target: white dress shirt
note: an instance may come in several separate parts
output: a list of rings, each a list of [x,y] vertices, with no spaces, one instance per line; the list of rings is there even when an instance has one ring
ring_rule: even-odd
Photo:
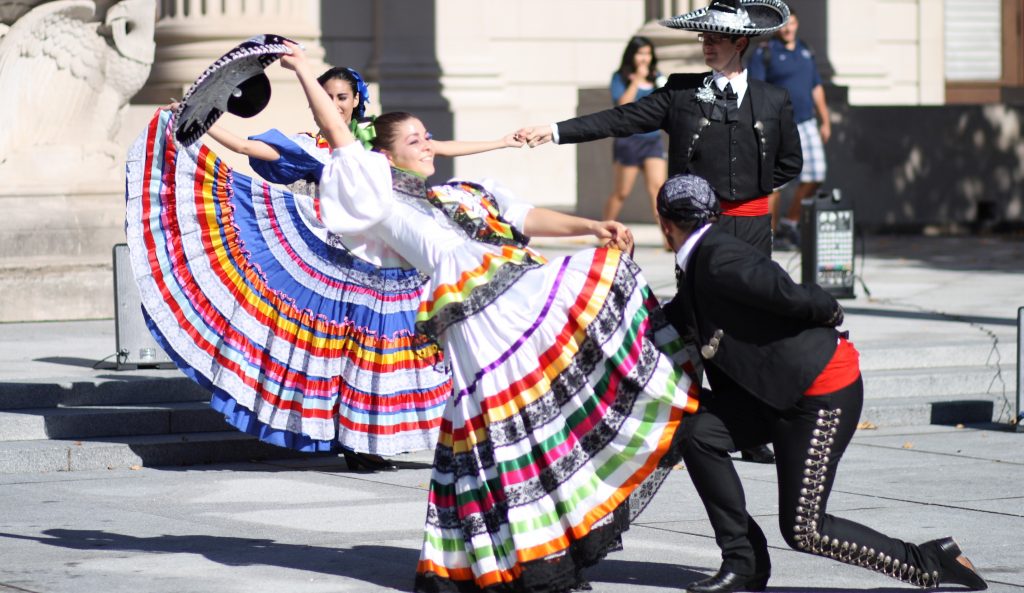
[[[725,84],[731,84],[733,89],[737,96],[737,107],[741,106],[746,91],[748,87],[748,72],[745,68],[737,75],[731,79],[727,78],[723,73],[717,71],[713,73],[713,82],[718,90],[724,92]]]
[[[676,253],[676,262],[678,267],[685,272],[687,268],[686,267],[693,251],[705,233],[711,228],[711,223],[705,225],[691,234]]]

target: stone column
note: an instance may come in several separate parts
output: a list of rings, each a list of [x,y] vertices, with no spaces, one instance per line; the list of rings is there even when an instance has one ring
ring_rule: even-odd
[[[219,57],[244,40],[258,34],[271,33],[287,37],[303,45],[317,73],[328,68],[323,62],[324,50],[320,42],[320,4],[318,0],[160,0],[155,33],[156,55],[150,78],[133,100],[136,107],[126,127],[132,132],[125,137],[126,146],[151,117],[154,105],[166,104],[171,98],[181,98],[198,76]],[[288,134],[315,130],[315,125],[307,107],[307,101],[293,73],[273,63],[266,71],[272,85],[271,99],[264,111],[249,120],[226,114],[218,123],[243,138],[275,127]],[[246,158],[228,151],[208,137],[203,140],[232,167],[246,174],[252,173]]]
[[[828,46],[827,51],[834,69],[833,84],[849,87],[849,103],[854,104],[882,104],[892,96],[892,81],[879,49],[881,43],[879,25],[890,18],[883,19],[884,12],[879,9],[879,0],[830,0],[828,8],[827,40]],[[851,27],[851,23],[860,25]]]
[[[180,97],[204,69],[231,48],[251,36],[263,33],[272,33],[282,35],[304,45],[310,58],[321,62],[325,53],[320,43],[319,3],[315,0],[284,0],[273,2],[263,2],[252,0],[222,0],[217,2],[205,0],[160,0],[155,35],[157,47],[155,60],[150,77],[146,85],[135,98],[135,103],[165,103],[168,97]],[[270,67],[267,72],[273,83],[294,81],[294,75],[280,68]]]
[[[513,131],[520,123],[519,111],[510,93],[506,75],[498,60],[496,53],[497,38],[503,32],[500,7],[474,0],[446,0],[437,22],[437,53],[443,72],[440,79],[444,96],[453,114],[453,138],[465,140],[491,140]],[[470,178],[492,177],[507,184],[516,178],[528,183],[522,156],[504,151],[497,151],[472,157],[455,159],[453,175]]]
[[[452,139],[454,134],[453,113],[442,91],[441,77],[442,72],[437,53],[438,23],[436,2],[432,0],[420,0],[413,2],[402,0],[378,0],[373,3],[373,50],[366,73],[367,77],[378,82],[380,90],[379,100],[382,112],[404,111],[417,115],[437,139]],[[452,161],[438,158],[436,180],[443,180],[453,175]]]

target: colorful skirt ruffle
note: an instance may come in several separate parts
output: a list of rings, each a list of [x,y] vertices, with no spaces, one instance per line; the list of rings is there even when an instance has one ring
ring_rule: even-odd
[[[430,485],[425,535],[416,577],[416,591],[561,592],[577,586],[580,571],[601,558],[661,485],[678,456],[668,453],[682,416],[696,411],[698,386],[690,381],[692,369],[677,333],[669,324],[634,262],[617,250],[597,248],[523,271],[516,281],[482,309],[449,326],[442,336],[453,372],[454,397],[445,412]]]
[[[451,392],[451,378],[438,345],[414,333],[415,316],[425,279],[412,268],[381,268],[354,256],[341,246],[326,244],[304,221],[289,190],[234,172],[204,145],[184,147],[174,141],[167,110],[159,112],[129,151],[127,167],[127,240],[143,306],[153,335],[187,375],[212,391],[211,404],[236,428],[279,446],[310,452],[342,449],[385,455],[430,448],[436,444],[442,413]]]

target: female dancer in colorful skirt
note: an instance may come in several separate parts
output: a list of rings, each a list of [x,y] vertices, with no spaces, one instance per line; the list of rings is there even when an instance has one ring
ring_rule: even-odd
[[[168,127],[172,113],[160,111],[130,150],[127,170],[127,236],[147,318],[154,335],[185,373],[212,391],[212,406],[223,413],[230,424],[269,443],[302,451],[344,451],[352,469],[378,469],[392,467],[378,457],[356,456],[353,451],[379,456],[432,448],[436,443],[443,407],[451,391],[450,375],[437,345],[414,334],[414,321],[425,278],[395,253],[378,242],[352,234],[342,238],[329,234],[318,220],[314,185],[298,185],[310,195],[300,194],[232,171],[207,147],[178,145]],[[317,179],[330,153],[314,136],[286,137],[278,132],[281,152],[266,163],[265,173],[286,184]],[[369,96],[357,72],[347,69],[331,69],[322,79],[339,101],[347,93],[348,109],[337,106],[346,122],[361,115]],[[273,49],[268,39],[251,40],[235,49],[235,54]],[[498,147],[493,143],[453,143],[454,155]],[[218,65],[238,65],[222,58]]]
[[[665,477],[669,446],[683,412],[696,410],[695,390],[686,371],[680,341],[665,319],[637,266],[618,248],[599,248],[549,262],[526,246],[527,236],[594,235],[621,247],[629,241],[627,230],[615,221],[596,222],[524,205],[464,181],[428,188],[424,178],[433,172],[433,145],[421,122],[407,113],[386,114],[377,119],[376,153],[367,151],[354,138],[312,74],[299,47],[290,44],[293,54],[281,58],[285,67],[295,70],[321,127],[334,150],[320,182],[323,221],[335,233],[359,232],[380,239],[430,277],[417,317],[418,330],[442,343],[453,376],[453,395],[446,406],[430,484],[425,536],[416,579],[416,590],[565,591],[580,584],[579,570],[599,559]]]
[[[350,469],[394,469],[382,456],[429,448],[435,444],[443,403],[451,383],[436,346],[414,336],[414,312],[424,280],[407,262],[382,243],[352,234],[341,237],[327,231],[320,221],[316,184],[330,153],[322,134],[286,135],[275,129],[245,140],[215,124],[207,133],[231,151],[249,156],[252,168],[266,181],[287,186],[288,191],[233,172],[207,150],[192,147],[148,155],[147,167],[168,173],[180,167],[162,156],[191,160],[201,154],[234,183],[226,201],[242,206],[221,209],[222,216],[205,230],[210,233],[221,232],[220,224],[263,230],[241,238],[244,247],[233,261],[258,270],[279,269],[279,273],[251,287],[255,290],[277,292],[285,302],[298,301],[328,320],[328,335],[345,336],[340,345],[343,360],[315,363],[340,373],[335,377],[318,377],[321,387],[339,390],[335,396],[311,392],[297,383],[282,397],[275,376],[308,374],[304,360],[278,361],[257,346],[248,350],[243,368],[223,369],[220,361],[187,343],[200,331],[172,315],[162,315],[163,323],[151,323],[154,333],[185,371],[213,391],[212,404],[233,426],[276,445],[310,451],[342,449]],[[317,78],[351,131],[367,144],[374,128],[362,119],[369,100],[368,87],[355,69],[333,67]],[[150,229],[166,243],[177,244],[180,226],[159,224],[172,214],[164,192],[141,192],[138,175],[128,183],[137,199],[150,197],[150,217],[159,227]],[[523,144],[509,136],[495,141],[441,143],[452,157]],[[177,179],[184,189],[197,188],[196,198],[215,210],[217,198],[190,180],[191,162]],[[261,377],[261,366],[269,362],[275,367],[262,384],[254,387],[238,380],[239,372]],[[150,291],[145,310],[159,311],[169,304],[158,302],[173,291]],[[205,330],[219,333],[251,330],[232,327],[230,321],[205,325]],[[267,334],[284,341],[301,332],[276,328]],[[193,280],[187,270],[168,277],[173,282],[189,284]],[[154,140],[164,132],[162,123],[147,133]],[[149,270],[171,260],[148,260],[145,264]],[[133,243],[139,253],[146,253],[146,245]],[[167,174],[154,177],[171,181]]]

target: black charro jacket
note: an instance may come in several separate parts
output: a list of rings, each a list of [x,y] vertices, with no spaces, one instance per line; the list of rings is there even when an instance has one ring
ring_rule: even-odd
[[[759,251],[728,233],[713,226],[698,242],[677,285],[678,293],[665,307],[666,315],[682,335],[695,335],[699,347],[708,345],[717,331],[722,332],[717,350],[711,358],[702,356],[709,383],[717,395],[738,387],[776,409],[784,410],[795,404],[832,358],[837,346],[838,332],[831,326],[839,306],[836,300],[816,284],[802,285],[795,283],[783,269]]]
[[[670,76],[665,86],[637,101],[592,114],[557,123],[560,144],[578,143],[609,137],[620,137],[661,129],[669,134],[668,174],[691,173],[705,177],[716,191],[727,186],[725,181],[713,178],[700,169],[700,156],[707,163],[709,156],[701,154],[701,134],[712,116],[712,104],[698,101],[696,94],[710,72],[696,74],[675,74]],[[741,169],[751,172],[756,186],[745,195],[729,196],[741,202],[765,195],[796,177],[800,172],[803,164],[801,146],[788,93],[785,89],[751,78],[740,110],[753,109],[752,133],[760,148],[760,161],[755,163],[739,163]]]

